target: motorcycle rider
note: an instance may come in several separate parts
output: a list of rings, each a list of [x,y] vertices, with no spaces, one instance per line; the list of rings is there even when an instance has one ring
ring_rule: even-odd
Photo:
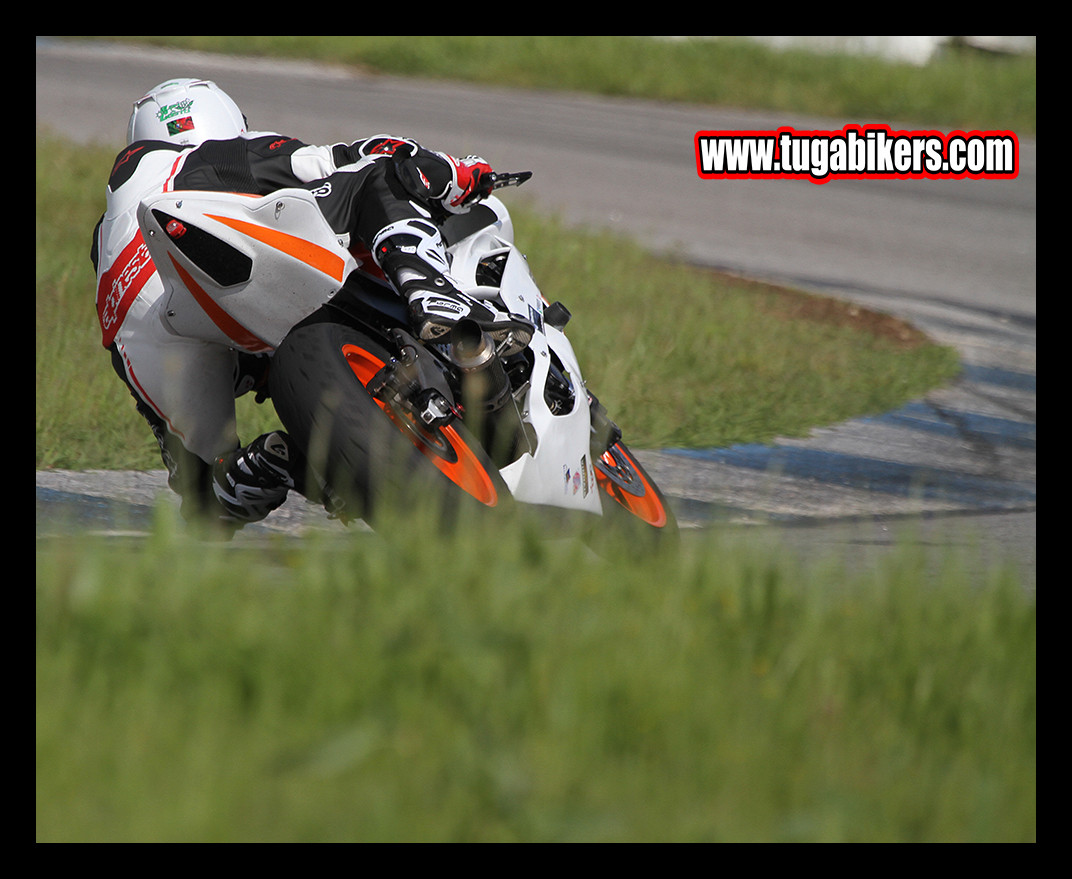
[[[262,519],[283,503],[291,489],[320,500],[304,486],[305,464],[283,431],[272,431],[241,447],[236,428],[234,398],[265,384],[269,359],[179,336],[166,324],[164,287],[141,237],[135,214],[141,199],[149,194],[180,190],[213,190],[265,195],[288,186],[312,190],[329,225],[355,249],[365,248],[398,293],[406,299],[414,329],[423,339],[435,339],[466,315],[498,338],[511,333],[527,342],[532,324],[463,295],[450,277],[448,261],[435,219],[467,211],[491,192],[492,168],[476,155],[460,159],[425,148],[407,138],[378,135],[347,144],[313,145],[273,132],[250,131],[238,105],[212,81],[185,78],[163,81],[135,103],[128,124],[127,147],[118,154],[107,185],[107,207],[95,230],[91,256],[97,275],[97,306],[103,346],[111,352],[113,368],[128,387],[159,444],[170,486],[181,496],[183,517],[216,517],[231,530]]]

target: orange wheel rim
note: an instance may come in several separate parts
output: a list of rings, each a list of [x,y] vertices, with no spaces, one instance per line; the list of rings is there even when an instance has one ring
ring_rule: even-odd
[[[597,482],[607,495],[634,515],[653,527],[661,528],[667,525],[668,517],[663,503],[652,485],[645,477],[634,460],[620,446],[616,446],[617,452],[628,462],[631,478],[636,480],[642,489],[638,495],[625,490],[610,477],[597,468],[596,473]],[[613,454],[609,450],[601,457],[608,467],[615,470],[619,469]]]
[[[452,453],[451,459],[442,456],[416,435],[413,430],[397,423],[401,417],[381,401],[373,398],[380,407],[411,440],[416,447],[449,479],[460,488],[487,506],[495,506],[498,501],[498,491],[494,481],[481,461],[453,427],[448,425],[438,430],[438,437],[448,446]],[[386,364],[370,352],[356,345],[345,344],[341,350],[352,371],[363,386],[367,387],[369,382]]]

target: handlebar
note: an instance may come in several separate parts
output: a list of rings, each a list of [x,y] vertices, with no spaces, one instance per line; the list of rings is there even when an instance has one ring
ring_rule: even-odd
[[[502,188],[512,186],[520,186],[532,176],[533,172],[529,171],[523,171],[519,172],[497,172],[492,175],[492,191]]]

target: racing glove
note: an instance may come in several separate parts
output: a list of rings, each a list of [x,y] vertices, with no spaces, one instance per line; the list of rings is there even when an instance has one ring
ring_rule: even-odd
[[[469,156],[459,159],[446,153],[419,148],[407,155],[400,151],[394,154],[395,167],[398,178],[408,193],[419,202],[456,214],[464,213],[492,193],[494,172],[486,160],[478,156]]]

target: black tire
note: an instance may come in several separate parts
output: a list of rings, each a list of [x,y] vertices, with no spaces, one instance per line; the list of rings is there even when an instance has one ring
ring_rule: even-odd
[[[460,423],[432,431],[411,429],[410,424],[375,401],[363,386],[393,354],[375,339],[351,327],[337,323],[319,322],[297,327],[274,352],[269,388],[278,414],[289,435],[306,454],[312,474],[326,482],[334,495],[345,503],[344,515],[369,521],[387,507],[407,512],[419,507],[437,510],[445,521],[453,521],[461,508],[473,507],[498,508],[510,503],[509,491],[493,464]]]

